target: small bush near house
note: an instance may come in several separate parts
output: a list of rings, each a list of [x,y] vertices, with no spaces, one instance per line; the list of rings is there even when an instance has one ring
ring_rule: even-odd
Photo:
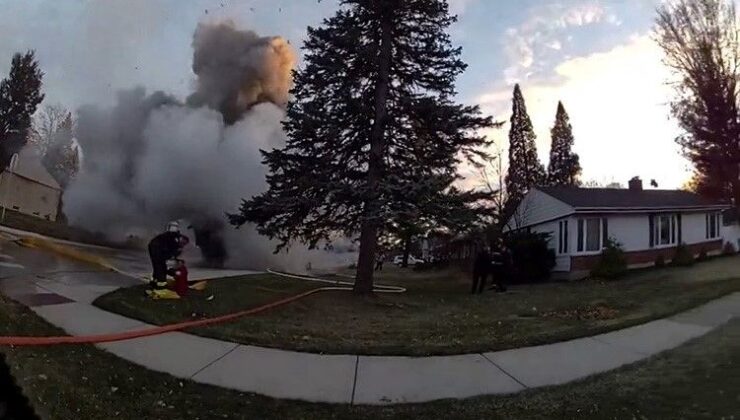
[[[672,261],[672,265],[682,267],[692,266],[695,262],[694,257],[688,248],[685,244],[681,244],[676,247],[676,249],[674,257]]]
[[[523,231],[509,234],[505,237],[504,242],[505,247],[510,251],[512,265],[509,276],[511,283],[532,283],[543,282],[549,280],[551,275],[552,270],[555,266],[555,255],[554,251],[548,248],[549,234],[543,234]]]
[[[730,242],[726,242],[724,246],[723,251],[723,255],[734,255],[738,252],[734,245]]]
[[[697,259],[698,262],[703,262],[708,260],[708,255],[706,250],[705,249],[701,249]]]
[[[591,275],[598,278],[611,280],[618,278],[625,274],[628,268],[626,258],[621,244],[611,239],[609,239],[601,255],[601,258],[597,266],[592,270]]]
[[[655,267],[656,267],[660,268],[665,267],[666,264],[664,256],[661,254],[656,257],[655,263]]]

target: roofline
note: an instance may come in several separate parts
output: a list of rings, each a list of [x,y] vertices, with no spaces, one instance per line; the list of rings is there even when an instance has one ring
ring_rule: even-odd
[[[2,173],[7,173],[11,176],[15,176],[21,178],[22,178],[33,183],[47,187],[61,192],[62,190],[61,186],[56,185],[51,185],[49,184],[18,173],[9,171],[5,171]]]
[[[580,214],[648,214],[652,212],[673,212],[678,211],[697,212],[709,210],[717,210],[731,208],[731,205],[719,205],[717,206],[669,207],[657,208],[579,208],[573,211],[543,220],[515,227],[510,227],[510,223],[506,223],[503,230],[506,232],[518,230],[555,221],[572,216],[576,216]]]
[[[575,213],[637,213],[658,212],[681,211],[692,211],[715,210],[723,210],[733,207],[730,205],[719,204],[717,205],[687,206],[672,206],[650,207],[575,207]]]

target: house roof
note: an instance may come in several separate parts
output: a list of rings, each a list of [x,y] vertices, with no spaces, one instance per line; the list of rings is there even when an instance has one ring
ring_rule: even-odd
[[[727,204],[707,199],[691,192],[675,190],[642,190],[568,187],[543,187],[541,191],[571,206],[577,210],[632,210],[714,208],[726,208]]]
[[[61,189],[59,185],[44,167],[41,161],[40,153],[33,145],[27,145],[22,149],[18,155],[18,160],[16,165],[12,172],[14,175],[25,178],[40,184],[59,190]]]

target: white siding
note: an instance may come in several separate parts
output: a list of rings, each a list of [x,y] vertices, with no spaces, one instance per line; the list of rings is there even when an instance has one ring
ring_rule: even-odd
[[[538,233],[545,233],[550,234],[550,238],[548,244],[549,249],[557,250],[558,240],[558,221],[553,221],[531,227],[531,231]]]
[[[736,224],[731,225],[727,226],[723,226],[721,231],[723,239],[725,243],[732,243],[735,247],[736,250],[740,250],[740,224]]]
[[[574,209],[570,206],[536,189],[532,189],[524,198],[514,214],[507,224],[507,229],[513,230],[538,224],[566,216],[573,213]]]
[[[682,215],[682,239],[685,244],[693,244],[705,242],[709,241],[706,237],[706,213],[686,213]]]
[[[557,253],[559,242],[559,221],[564,219],[560,219],[553,221],[530,227],[532,231],[538,233],[546,233],[550,235],[548,244],[548,248],[554,251],[556,256],[556,265],[553,270],[555,272],[568,272],[570,269],[570,256],[568,253],[560,255]],[[572,230],[571,225],[572,222],[567,218],[564,220],[569,220],[569,230]],[[570,238],[569,239],[569,245],[570,243]]]
[[[608,236],[620,243],[626,252],[639,251],[649,249],[649,219],[647,215],[643,214],[639,215],[612,215],[606,216],[608,219]]]
[[[42,184],[34,182],[22,177],[16,176],[7,172],[3,172],[0,176],[0,207],[5,207],[26,214],[54,221],[57,215],[57,209],[60,197],[60,191]]]

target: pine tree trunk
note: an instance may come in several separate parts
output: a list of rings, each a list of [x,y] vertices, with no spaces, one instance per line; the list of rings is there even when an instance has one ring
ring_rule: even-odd
[[[390,69],[392,50],[392,25],[387,14],[381,23],[381,41],[379,55],[379,64],[378,79],[376,83],[374,104],[375,112],[371,135],[371,144],[368,169],[367,190],[367,197],[364,205],[360,239],[360,247],[356,282],[354,288],[354,293],[363,295],[372,294],[373,288],[373,277],[378,238],[378,233],[381,222],[377,216],[380,210],[379,195],[379,188],[383,174],[383,157],[385,146],[384,136],[390,78]]]

